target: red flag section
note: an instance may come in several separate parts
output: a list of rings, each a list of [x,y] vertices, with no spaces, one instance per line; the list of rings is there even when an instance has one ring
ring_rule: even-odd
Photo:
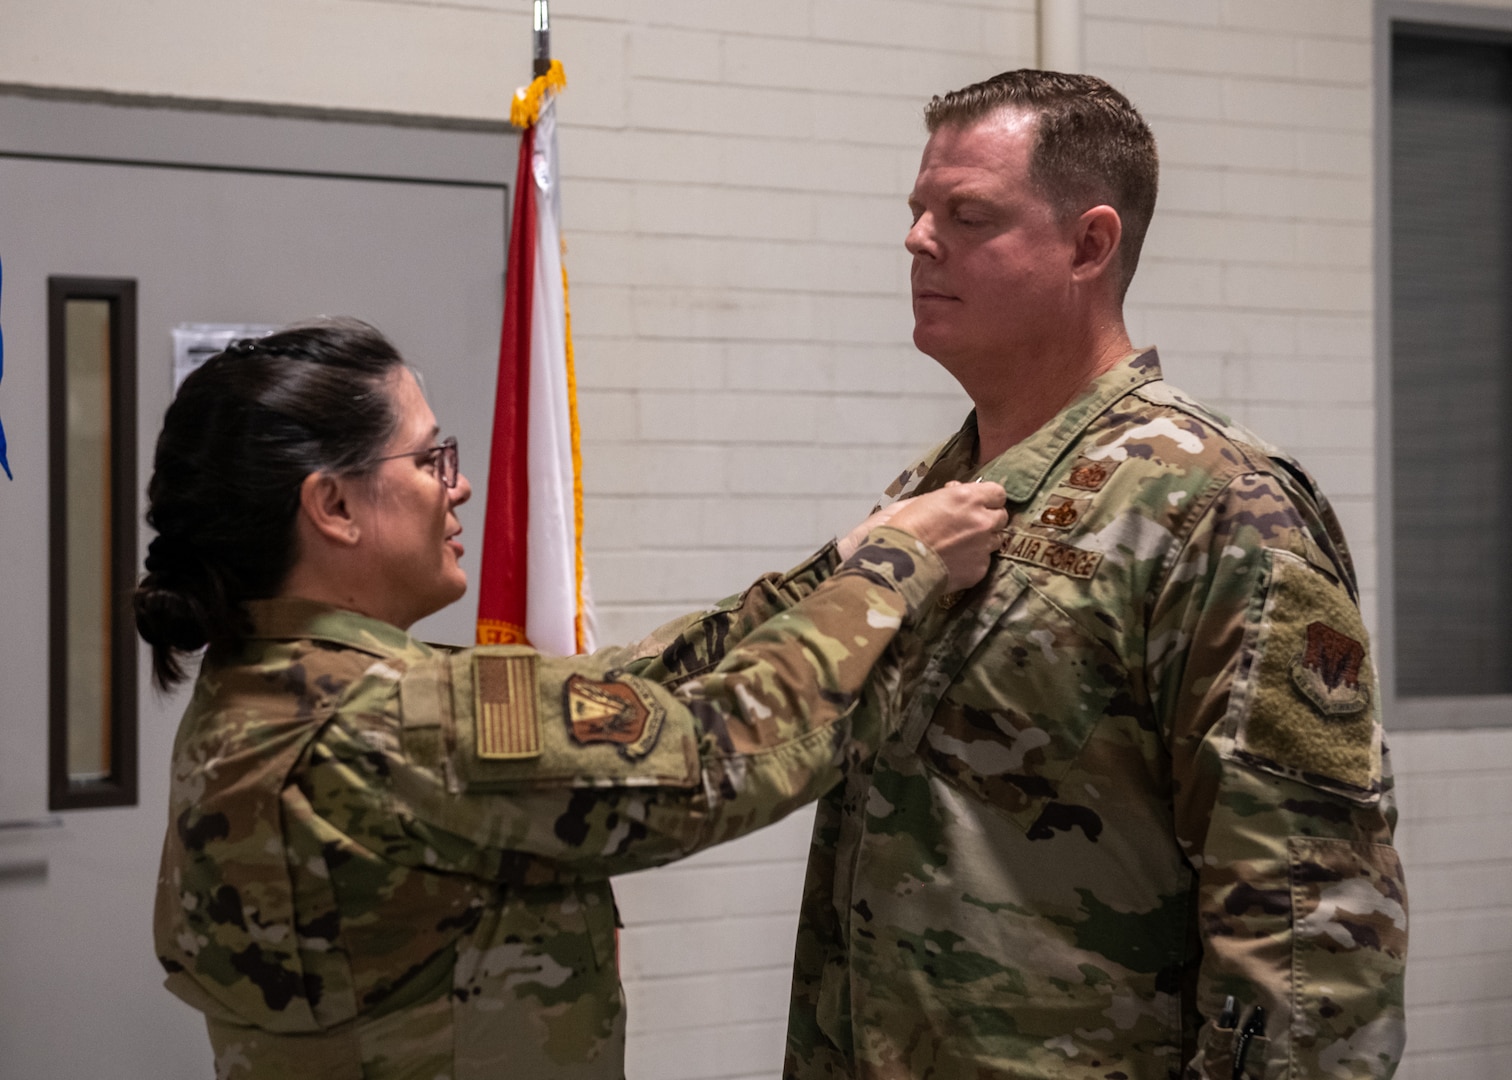
[[[535,129],[532,125],[521,133],[508,251],[505,298],[479,582],[478,643],[485,644],[525,642],[528,571],[530,381],[533,289],[537,239],[537,212],[532,167]]]

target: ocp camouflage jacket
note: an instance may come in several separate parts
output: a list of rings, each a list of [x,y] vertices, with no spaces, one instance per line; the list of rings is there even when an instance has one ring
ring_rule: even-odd
[[[981,476],[1006,486],[1011,521],[993,568],[981,584],[926,616],[893,665],[880,668],[863,702],[892,733],[880,752],[819,803],[795,961],[786,1071],[787,1077],[1079,1080],[1389,1077],[1401,1055],[1407,914],[1401,865],[1391,843],[1395,814],[1374,673],[1358,610],[1354,572],[1330,507],[1296,463],[1163,383],[1153,350],[1110,370],[1038,433],[977,469],[975,419],[892,486],[895,497]]]
[[[239,656],[206,658],[175,743],[170,810],[155,915],[156,945],[171,991],[207,1015],[218,1080],[346,1080],[621,1077],[624,1030],[608,874],[659,864],[762,827],[824,792],[848,763],[872,752],[883,734],[870,713],[854,727],[851,704],[904,618],[931,604],[946,580],[939,558],[904,533],[881,528],[836,572],[832,547],[784,578],[770,577],[711,613],[682,620],[636,648],[554,660],[517,645],[449,651],[428,647],[391,625],[303,600],[272,600],[249,604],[254,631]]]

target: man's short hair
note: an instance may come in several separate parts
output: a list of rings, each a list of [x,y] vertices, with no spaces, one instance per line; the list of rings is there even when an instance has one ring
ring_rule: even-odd
[[[1105,202],[1117,211],[1122,222],[1120,299],[1132,280],[1158,194],[1158,158],[1153,134],[1127,98],[1104,81],[1088,75],[1020,68],[933,98],[925,108],[925,122],[931,135],[943,126],[970,126],[1003,109],[1037,115],[1037,138],[1030,160],[1030,178],[1064,220]]]

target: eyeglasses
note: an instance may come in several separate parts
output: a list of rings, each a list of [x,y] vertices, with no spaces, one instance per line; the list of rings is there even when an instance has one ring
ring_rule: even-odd
[[[451,489],[455,488],[459,477],[459,460],[458,441],[454,435],[445,439],[441,444],[416,453],[406,452],[382,457],[374,459],[374,463],[401,458],[410,457],[428,466],[436,469],[438,476],[446,488]]]

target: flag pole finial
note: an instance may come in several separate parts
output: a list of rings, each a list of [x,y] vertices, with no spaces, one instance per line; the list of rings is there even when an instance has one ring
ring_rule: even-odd
[[[533,0],[534,9],[533,64],[533,75],[537,77],[544,76],[549,72],[551,64],[550,31],[549,0]]]

